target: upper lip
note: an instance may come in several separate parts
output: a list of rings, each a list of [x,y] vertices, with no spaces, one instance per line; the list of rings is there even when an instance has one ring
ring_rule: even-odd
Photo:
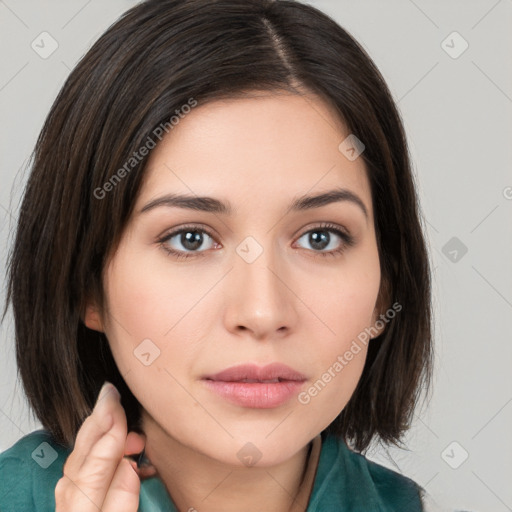
[[[307,379],[303,374],[286,365],[277,362],[261,367],[255,364],[243,364],[231,367],[215,374],[205,376],[204,379],[209,380],[229,382],[234,382],[250,380],[258,382],[261,381],[303,381]]]

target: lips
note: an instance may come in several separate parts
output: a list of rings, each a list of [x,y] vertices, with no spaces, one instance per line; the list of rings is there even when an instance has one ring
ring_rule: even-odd
[[[256,409],[269,409],[281,406],[290,401],[292,397],[298,393],[307,379],[304,375],[287,366],[280,363],[274,363],[263,367],[252,364],[248,364],[232,367],[215,374],[203,377],[203,382],[210,391],[238,406]]]
[[[303,381],[307,378],[302,374],[286,365],[279,363],[273,363],[262,367],[252,364],[247,364],[231,367],[218,373],[204,377],[205,380],[209,380],[227,382],[266,383],[276,383],[286,381]]]

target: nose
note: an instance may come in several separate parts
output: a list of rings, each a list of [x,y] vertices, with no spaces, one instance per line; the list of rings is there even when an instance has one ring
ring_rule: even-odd
[[[269,249],[265,249],[255,261],[250,262],[238,254],[234,254],[234,268],[229,274],[228,290],[226,290],[225,323],[227,329],[237,335],[245,333],[258,340],[283,338],[295,330],[298,318],[297,306],[300,301],[293,292],[293,285],[291,272],[284,259]]]

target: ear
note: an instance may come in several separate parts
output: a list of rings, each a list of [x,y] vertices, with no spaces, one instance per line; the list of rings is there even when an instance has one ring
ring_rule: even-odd
[[[85,325],[90,329],[95,330],[100,332],[104,332],[103,327],[103,323],[101,315],[96,305],[92,302],[88,302],[85,308],[85,311],[82,316],[82,320]]]

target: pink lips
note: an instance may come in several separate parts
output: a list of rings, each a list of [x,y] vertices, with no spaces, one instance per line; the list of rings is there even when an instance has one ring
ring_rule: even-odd
[[[210,390],[238,405],[253,408],[273,408],[283,404],[299,391],[306,379],[304,375],[281,363],[273,363],[263,367],[252,364],[241,365],[232,367],[213,375],[204,376],[203,380]]]

